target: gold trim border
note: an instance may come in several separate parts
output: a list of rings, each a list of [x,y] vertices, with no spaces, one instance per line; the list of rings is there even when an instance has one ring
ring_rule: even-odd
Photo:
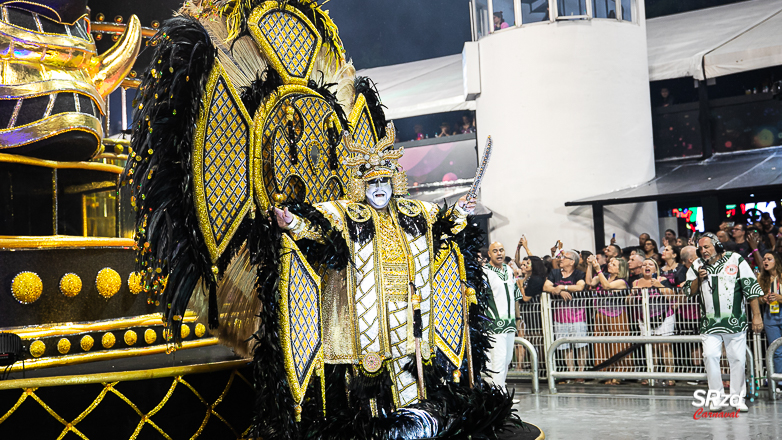
[[[54,115],[30,124],[0,131],[0,150],[24,146],[34,142],[52,137],[67,131],[83,131],[92,134],[96,137],[96,149],[90,156],[98,154],[103,148],[100,141],[103,137],[103,131],[100,120],[88,114],[68,112]]]
[[[124,168],[114,165],[106,164],[95,162],[88,162],[84,161],[76,162],[65,162],[41,159],[34,158],[0,152],[0,162],[43,167],[57,169],[78,169],[107,172],[115,174],[122,174]]]
[[[293,84],[306,86],[313,69],[322,45],[322,37],[312,22],[303,14],[299,10],[288,5],[284,5],[280,2],[266,2],[253,10],[247,22],[248,27],[255,42],[262,48],[262,52],[266,54],[272,65],[282,78],[285,84]],[[311,57],[308,61],[307,70],[302,78],[291,76],[282,62],[274,48],[261,31],[259,24],[260,20],[265,14],[277,10],[282,10],[290,13],[300,19],[316,38],[315,48]]]
[[[96,361],[111,360],[144,355],[148,355],[166,353],[169,348],[168,344],[160,344],[155,346],[136,348],[131,348],[107,351],[92,352],[38,359],[27,360],[23,363],[19,362],[14,363],[9,370],[13,372],[57,366],[67,366]],[[182,350],[215,345],[219,343],[217,337],[212,337],[191,341],[184,341],[178,350]]]
[[[0,390],[35,388],[115,382],[120,381],[135,381],[205,373],[240,368],[248,364],[252,359],[240,359],[236,360],[202,364],[131,371],[65,376],[58,376],[0,381]]]
[[[51,236],[0,236],[0,251],[12,249],[58,249],[81,248],[98,248],[113,247],[132,248],[136,245],[134,239],[122,238],[88,237],[57,235]]]
[[[291,392],[294,400],[297,404],[301,404],[314,371],[323,365],[323,331],[321,307],[321,279],[303,256],[294,241],[286,234],[282,234],[281,266],[279,283],[280,297],[280,307],[279,311],[281,332],[281,347],[283,352],[285,368]],[[299,383],[296,375],[292,350],[291,329],[289,318],[288,283],[289,283],[291,260],[294,255],[298,258],[318,288],[318,308],[319,312],[321,341],[320,348],[312,355],[312,361],[303,381]]]
[[[155,326],[159,326],[164,324],[163,315],[160,313],[153,313],[134,317],[111,320],[76,323],[71,322],[47,325],[31,326],[7,328],[0,328],[1,332],[13,333],[24,339],[33,339],[57,336],[66,336],[79,334],[89,332],[109,331],[123,329],[130,327]],[[196,314],[191,311],[187,311],[183,321],[185,323],[195,322],[197,318]]]
[[[203,154],[206,132],[209,122],[208,118],[214,96],[217,81],[222,78],[247,127],[248,144],[247,149],[247,159],[248,175],[250,179],[254,176],[253,141],[254,132],[253,121],[243,104],[239,95],[227,75],[220,61],[215,59],[215,63],[209,75],[206,86],[207,93],[202,105],[196,126],[196,131],[192,154],[192,172],[194,176],[194,185],[196,212],[202,234],[213,263],[217,260],[227,247],[232,237],[251,208],[254,198],[252,182],[246,181],[249,199],[240,207],[236,217],[219,244],[218,244],[208,215],[203,170]]]

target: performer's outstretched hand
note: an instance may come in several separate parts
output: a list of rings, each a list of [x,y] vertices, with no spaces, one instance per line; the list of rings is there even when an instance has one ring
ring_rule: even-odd
[[[286,228],[293,220],[293,215],[289,212],[287,207],[282,210],[274,206],[274,211],[277,221],[278,225],[282,228]]]
[[[460,198],[457,203],[459,207],[463,209],[469,213],[467,214],[472,214],[476,206],[477,202],[475,198],[468,199],[466,195]]]

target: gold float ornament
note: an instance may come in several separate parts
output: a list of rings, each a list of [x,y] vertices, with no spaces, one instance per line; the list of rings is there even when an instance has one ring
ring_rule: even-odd
[[[68,96],[81,97],[75,99],[75,109],[64,112],[45,111],[36,112],[34,121],[18,125],[13,117],[7,127],[0,128],[0,145],[14,153],[14,148],[34,143],[62,133],[79,131],[91,134],[96,138],[94,154],[101,150],[100,139],[104,136],[99,116],[106,114],[106,97],[120,85],[132,67],[141,47],[142,31],[140,22],[136,16],[129,18],[125,31],[114,46],[102,54],[98,55],[94,40],[89,37],[90,22],[86,14],[73,23],[66,23],[28,11],[22,3],[37,4],[33,2],[20,2],[14,13],[36,23],[31,26],[19,26],[18,21],[10,22],[7,13],[0,21],[0,47],[3,47],[3,82],[0,92],[0,100],[16,100],[24,113],[28,101],[44,97],[49,99],[49,110],[54,102]],[[83,159],[85,154],[81,153],[76,157],[72,156],[70,160]],[[91,101],[90,108],[84,109],[85,98]]]
[[[11,288],[14,298],[19,302],[23,304],[30,304],[36,301],[41,296],[43,288],[42,282],[39,276],[35,273],[26,271],[18,274],[13,279]]]
[[[149,345],[153,344],[156,340],[157,336],[156,332],[152,329],[148,329],[144,332],[144,336],[145,342]]]
[[[61,279],[59,285],[60,290],[62,294],[69,298],[74,297],[79,294],[82,288],[82,282],[80,278],[77,274],[71,273],[66,273]]]
[[[201,323],[197,323],[195,327],[195,333],[196,337],[200,338],[201,337],[206,333],[206,327]]]
[[[131,330],[127,330],[125,333],[123,338],[126,345],[130,346],[134,345],[137,341],[137,335],[135,331]]]
[[[127,282],[130,292],[135,295],[140,293],[143,291],[142,280],[141,275],[137,272],[132,272],[129,276]]]
[[[180,330],[180,334],[182,339],[184,339],[188,337],[190,333],[190,327],[186,324],[182,324]]]
[[[36,340],[31,344],[29,349],[30,353],[33,357],[37,358],[43,355],[45,351],[46,347],[44,343],[40,340]]]
[[[85,335],[80,341],[80,345],[83,351],[90,351],[94,344],[94,339],[89,335]]]
[[[96,278],[96,287],[100,295],[107,299],[110,298],[118,292],[121,286],[122,282],[120,275],[114,270],[107,267],[99,271]]]
[[[66,354],[70,351],[71,345],[70,341],[66,338],[61,338],[58,342],[57,346],[58,352],[62,354]]]
[[[101,342],[103,347],[108,349],[109,348],[113,347],[116,341],[116,338],[113,333],[109,332],[105,332],[102,338]]]

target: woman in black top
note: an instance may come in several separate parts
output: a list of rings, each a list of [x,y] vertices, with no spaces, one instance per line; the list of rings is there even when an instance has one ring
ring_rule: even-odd
[[[533,344],[542,348],[542,326],[540,316],[540,295],[546,279],[546,269],[542,260],[535,256],[528,256],[521,261],[520,268],[523,285],[521,289],[522,301],[517,301],[516,306],[517,324],[517,336],[530,339]],[[518,369],[525,356],[525,350],[523,346],[516,346],[516,353]]]

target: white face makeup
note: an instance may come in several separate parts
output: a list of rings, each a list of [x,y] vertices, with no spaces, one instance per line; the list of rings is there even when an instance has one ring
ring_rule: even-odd
[[[378,178],[380,179],[375,179],[367,183],[366,193],[366,199],[369,204],[376,209],[384,209],[388,204],[392,195],[392,190],[391,183],[389,178]]]

